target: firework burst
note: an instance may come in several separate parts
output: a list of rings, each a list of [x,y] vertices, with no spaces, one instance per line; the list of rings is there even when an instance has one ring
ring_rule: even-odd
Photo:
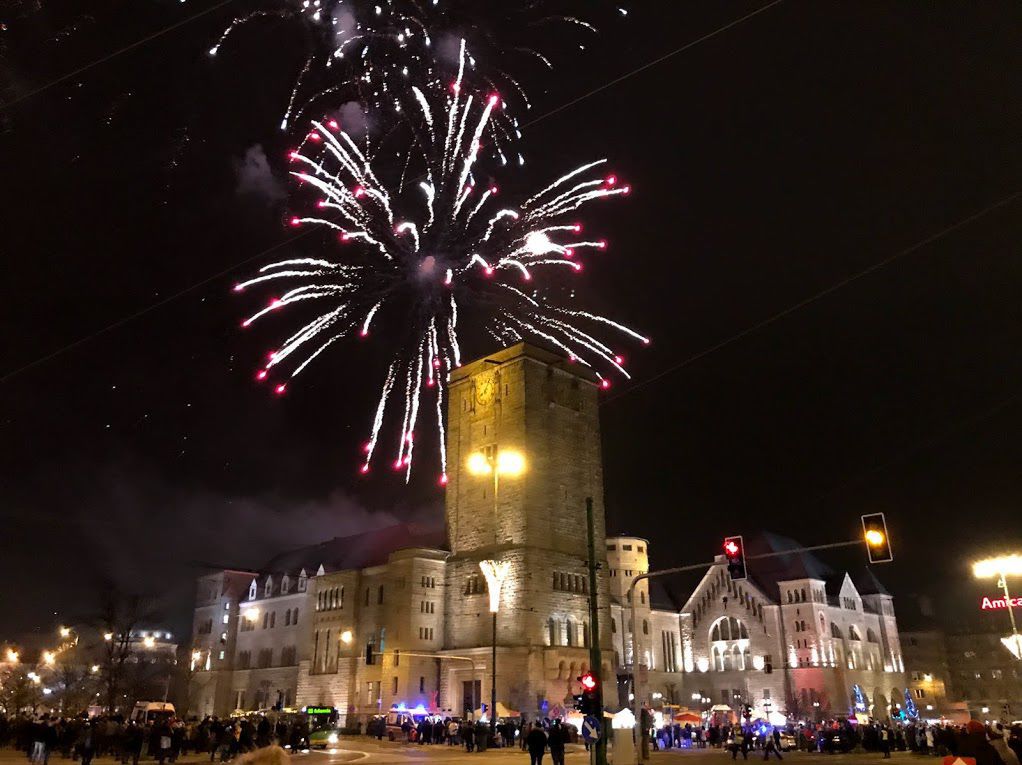
[[[369,108],[391,109],[394,92],[406,88],[408,82],[432,80],[438,67],[449,68],[457,59],[458,41],[465,41],[488,65],[477,74],[494,90],[514,94],[525,108],[531,107],[525,92],[509,71],[524,69],[526,61],[544,69],[554,67],[550,57],[541,50],[554,44],[563,49],[573,44],[584,50],[586,39],[596,33],[596,21],[628,15],[626,9],[603,0],[586,4],[588,18],[582,18],[559,6],[571,4],[564,0],[537,0],[527,3],[516,0],[487,0],[485,7],[476,0],[371,0],[362,3],[351,0],[270,0],[264,7],[234,18],[207,52],[215,58],[238,31],[253,23],[278,21],[301,29],[306,41],[306,59],[296,78],[279,126],[284,131],[301,120],[302,114],[326,98],[357,101]],[[511,121],[503,127],[506,134],[517,133],[517,126]],[[466,65],[475,70],[477,61],[469,55]]]
[[[384,315],[399,316],[405,338],[386,337],[394,351],[371,426],[361,469],[366,474],[377,455],[385,422],[399,416],[401,424],[390,462],[409,479],[419,423],[428,418],[438,432],[442,484],[446,482],[443,394],[448,372],[462,362],[458,314],[471,311],[472,323],[503,344],[529,339],[559,348],[573,361],[591,367],[605,388],[610,385],[609,371],[628,376],[619,353],[597,336],[602,329],[644,344],[649,339],[606,317],[559,304],[549,296],[547,275],[562,271],[572,275],[582,272],[584,256],[606,248],[605,240],[585,237],[574,215],[584,205],[629,193],[630,188],[603,170],[605,160],[590,162],[564,175],[517,204],[502,204],[497,187],[477,181],[481,161],[498,159],[498,151],[483,144],[504,104],[498,94],[472,92],[463,79],[466,51],[462,41],[458,77],[446,87],[413,85],[392,94],[412,138],[395,184],[386,183],[393,155],[346,131],[336,120],[315,120],[300,146],[290,154],[292,176],[316,194],[315,211],[290,218],[290,226],[316,226],[330,233],[336,256],[291,258],[265,266],[256,276],[235,286],[236,291],[278,282],[288,288],[242,322],[244,326],[300,303],[319,306],[315,316],[284,340],[256,375],[259,380],[280,379],[273,388],[280,394],[287,390],[283,375],[294,379],[332,345],[350,337],[367,338]],[[409,179],[409,160],[415,159],[416,177]]]

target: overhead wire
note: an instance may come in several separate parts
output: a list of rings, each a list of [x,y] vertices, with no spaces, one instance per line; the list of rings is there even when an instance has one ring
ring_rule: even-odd
[[[601,403],[605,405],[659,381],[724,348],[776,322],[864,277],[877,271],[897,260],[919,250],[953,232],[958,230],[996,210],[1009,204],[1019,198],[1022,192],[1016,191],[998,200],[978,211],[903,249],[795,303],[790,306],[747,327],[723,340],[688,357],[668,367],[657,374],[642,380],[615,394],[604,399]]]

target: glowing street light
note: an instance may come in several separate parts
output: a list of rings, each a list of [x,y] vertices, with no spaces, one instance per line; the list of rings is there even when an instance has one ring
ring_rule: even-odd
[[[56,653],[53,651],[43,651],[42,656],[42,660],[45,665],[50,666],[54,666],[56,658]]]
[[[1012,631],[1011,635],[1002,639],[1002,643],[1009,649],[1016,658],[1022,660],[1022,636],[1019,635],[1013,611],[1012,601],[1007,582],[1008,575],[1018,576],[1022,574],[1022,555],[1012,554],[977,561],[973,565],[973,573],[976,578],[987,578],[998,577],[997,586],[1001,587],[1004,593]]]
[[[8,648],[6,652],[6,661],[9,663],[15,664],[19,662],[20,657],[19,652],[12,648]]]
[[[349,645],[353,642],[353,634],[351,630],[344,630],[340,635],[340,639],[344,644]]]
[[[99,673],[100,669],[100,665],[96,664],[95,664],[91,666],[91,671],[94,675],[95,674]]]
[[[59,629],[59,634],[61,638],[68,638],[71,633],[71,627],[61,626]]]
[[[106,632],[103,636],[104,641],[109,642],[113,640],[114,634],[111,632]]]
[[[496,666],[497,644],[497,613],[499,608],[501,588],[510,571],[510,561],[481,560],[479,566],[487,583],[489,602],[489,609],[492,615],[491,687],[490,722],[491,735],[495,735],[496,727]]]
[[[143,638],[143,643],[144,647],[149,648],[153,648],[155,645],[155,638],[152,636],[147,636]]]

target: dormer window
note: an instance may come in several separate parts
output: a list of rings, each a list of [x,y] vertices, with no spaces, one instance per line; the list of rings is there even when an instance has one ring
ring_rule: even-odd
[[[288,576],[284,575],[281,582],[281,593],[283,594],[288,592],[290,587],[290,580]]]
[[[264,597],[269,597],[272,595],[273,587],[272,577],[268,576],[265,581],[264,590]]]
[[[250,585],[248,596],[248,600],[254,600],[257,596],[257,584],[255,579],[253,579]]]
[[[307,589],[307,584],[308,578],[304,569],[300,573],[298,578],[297,587],[298,592],[305,592]]]

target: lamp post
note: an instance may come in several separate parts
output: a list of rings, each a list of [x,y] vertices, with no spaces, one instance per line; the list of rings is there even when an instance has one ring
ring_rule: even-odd
[[[492,617],[491,687],[490,722],[491,736],[495,735],[496,727],[496,661],[497,639],[497,614],[499,606],[501,588],[510,570],[510,561],[503,561],[484,560],[478,563],[487,583],[489,600],[489,609]]]
[[[1011,636],[1004,641],[1017,659],[1022,659],[1022,639],[1019,635],[1013,611],[1012,600],[1007,581],[1009,575],[1022,576],[1022,555],[1014,554],[976,561],[973,565],[973,573],[976,578],[988,578],[997,577],[997,584],[1003,591],[1008,612],[1012,632]]]

